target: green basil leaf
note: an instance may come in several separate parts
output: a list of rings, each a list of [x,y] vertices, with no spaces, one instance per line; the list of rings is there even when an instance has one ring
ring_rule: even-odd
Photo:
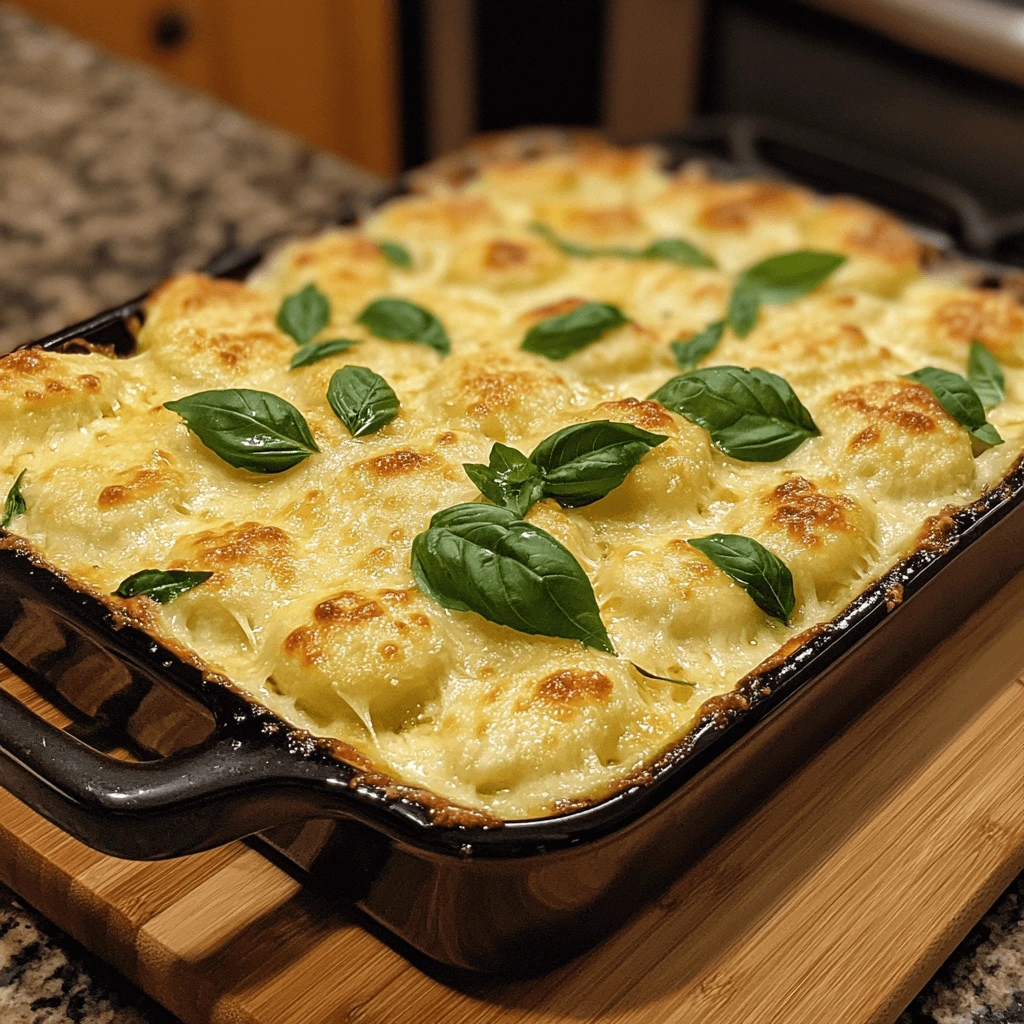
[[[376,243],[378,247],[389,262],[402,269],[410,269],[414,266],[412,257],[408,250],[398,242],[386,240],[377,240]]]
[[[231,466],[263,473],[277,473],[291,468],[319,450],[301,413],[290,403],[273,394],[249,389],[228,389],[202,392],[164,404],[166,408],[180,415],[203,444]]]
[[[658,259],[686,266],[695,267],[713,268],[717,265],[708,255],[686,240],[679,238],[667,238],[657,240],[638,253],[639,258],[650,259]]]
[[[564,507],[579,507],[595,502],[623,483],[628,474],[648,451],[667,440],[667,436],[648,432],[631,424],[603,420],[574,425],[559,430],[542,441],[530,456],[530,461],[539,468],[543,476],[543,494],[553,498]]]
[[[518,450],[496,442],[490,452],[489,465],[473,464],[464,464],[464,468],[470,479],[483,495],[496,505],[514,512],[519,517],[524,517],[532,505],[543,496],[543,480],[539,469]]]
[[[714,261],[690,242],[680,238],[659,239],[642,249],[623,247],[594,247],[563,238],[546,225],[534,222],[530,228],[570,257],[587,258],[614,256],[626,259],[658,259],[693,267],[716,267]]]
[[[602,255],[602,250],[595,247],[573,242],[560,236],[545,224],[534,222],[529,225],[530,229],[570,257],[583,258],[591,258]]]
[[[603,303],[589,302],[568,313],[548,318],[533,326],[527,333],[521,345],[523,350],[538,354],[553,360],[564,360],[578,350],[599,339],[604,335],[628,322],[623,313],[615,306]]]
[[[27,507],[21,488],[22,481],[26,473],[24,468],[19,474],[10,489],[5,501],[3,511],[3,519],[0,525],[6,529],[16,517],[26,513]]]
[[[809,250],[800,250],[768,258],[746,269],[741,275],[740,279],[744,286],[756,289],[763,304],[779,304],[788,302],[807,294],[822,283],[846,261],[847,257],[839,254]]]
[[[717,366],[688,372],[669,381],[650,396],[668,408],[706,429],[717,446],[729,456],[747,462],[774,462],[786,457],[806,440],[821,434],[810,414],[785,379],[761,369],[746,369],[734,366]]]
[[[969,431],[975,456],[990,448],[1002,444],[1003,440],[996,429],[986,421],[985,411],[981,399],[969,381],[958,374],[934,367],[926,367],[903,376],[908,379],[924,385],[931,390],[945,411]]]
[[[993,408],[1002,402],[1006,394],[1005,374],[994,356],[979,342],[973,340],[970,352],[967,379],[972,385],[986,410]]]
[[[615,653],[601,618],[590,581],[575,557],[550,534],[518,518],[515,513],[497,506],[476,503],[453,506],[434,515],[427,530],[413,540],[411,566],[415,580],[425,595],[448,609],[475,612],[488,620],[529,634],[574,639],[598,650]]]
[[[387,297],[375,300],[366,306],[356,319],[374,335],[385,340],[407,341],[427,345],[443,356],[449,355],[450,341],[441,322],[430,312],[422,307],[407,300]]]
[[[319,342],[309,343],[301,347],[292,358],[290,362],[290,369],[295,369],[311,365],[323,359],[345,351],[358,344],[358,341],[339,338]]]
[[[303,345],[307,343],[328,324],[330,317],[330,304],[328,298],[313,284],[308,284],[298,292],[288,296],[281,304],[277,317],[277,326],[284,332],[291,336],[298,344]]]
[[[630,662],[630,664],[640,675],[653,680],[662,681],[692,688],[696,688],[697,684],[692,682],[659,675],[646,670],[635,662]]]
[[[683,370],[692,369],[699,362],[716,349],[722,339],[725,328],[725,321],[718,321],[711,324],[702,331],[695,334],[686,340],[676,340],[671,343],[671,348],[678,367]]]
[[[394,419],[398,412],[400,403],[396,394],[384,378],[366,367],[347,365],[332,375],[327,392],[328,401],[334,412],[354,437],[362,437],[376,432]]]
[[[162,604],[166,604],[209,579],[214,573],[202,571],[159,570],[143,570],[125,578],[112,595],[127,598],[144,595]]]
[[[993,425],[988,422],[970,431],[972,442],[972,451],[975,456],[979,455],[990,448],[1003,444],[1004,440]]]
[[[744,337],[753,329],[761,305],[786,303],[807,294],[823,282],[845,262],[848,257],[838,254],[808,250],[799,250],[765,259],[743,271],[737,280],[730,303],[727,318],[729,325],[739,337]]]
[[[795,599],[792,574],[784,562],[753,539],[737,535],[713,534],[706,537],[688,540],[690,545],[703,553],[720,569],[747,591],[756,604],[767,614],[787,624],[795,606]]]
[[[738,337],[743,338],[749,334],[756,324],[760,310],[761,301],[757,291],[737,285],[731,295],[725,321]]]

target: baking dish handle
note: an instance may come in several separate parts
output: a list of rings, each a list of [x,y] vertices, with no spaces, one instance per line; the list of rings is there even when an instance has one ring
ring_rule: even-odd
[[[34,714],[7,691],[0,690],[0,784],[38,813],[89,846],[112,856],[140,860],[163,859],[201,851],[279,824],[314,818],[339,817],[342,805],[352,804],[346,817],[362,818],[359,799],[338,801],[348,791],[353,770],[340,762],[335,765],[299,757],[267,741],[240,740],[221,730],[202,745],[155,762],[126,762],[100,753]]]

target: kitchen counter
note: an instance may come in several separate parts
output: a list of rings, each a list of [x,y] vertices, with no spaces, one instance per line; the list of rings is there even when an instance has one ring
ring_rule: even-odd
[[[371,196],[379,180],[328,155],[311,152],[290,138],[203,97],[181,90],[138,67],[121,63],[56,30],[44,27],[0,4],[0,350],[50,332],[144,291],[172,271],[197,267],[226,247],[258,241],[282,230],[310,230],[329,222],[355,198]],[[8,1024],[173,1024],[167,1014],[0,886],[0,1020]],[[1024,1021],[1024,875],[1016,881],[900,1019],[899,1024],[1013,1024]]]

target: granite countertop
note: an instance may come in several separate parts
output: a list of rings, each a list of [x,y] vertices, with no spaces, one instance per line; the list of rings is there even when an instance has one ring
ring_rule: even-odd
[[[201,96],[180,89],[142,69],[107,57],[85,44],[0,4],[0,351],[55,330],[139,294],[174,270],[198,267],[227,247],[259,241],[279,231],[305,231],[331,221],[353,198],[372,195],[380,180],[335,158],[310,151],[288,137]],[[165,1012],[0,886],[0,1022],[9,1024],[174,1024]],[[1020,876],[900,1019],[899,1024],[1024,1024],[1024,878]]]

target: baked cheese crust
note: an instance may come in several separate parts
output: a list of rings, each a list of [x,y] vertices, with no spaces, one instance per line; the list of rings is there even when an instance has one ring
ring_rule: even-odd
[[[776,182],[714,180],[695,167],[666,174],[651,149],[617,150],[584,135],[569,148],[552,142],[528,159],[499,141],[477,153],[468,172],[451,163],[419,175],[420,193],[389,202],[357,226],[285,245],[244,284],[185,273],[153,292],[132,358],[22,350],[0,360],[0,486],[6,492],[20,472],[27,509],[9,528],[51,564],[105,596],[142,568],[204,570],[213,577],[165,605],[129,598],[129,610],[144,609],[153,634],[185,647],[291,724],[349,744],[395,779],[506,819],[541,816],[605,794],[688,732],[706,699],[722,694],[801,631],[828,620],[914,548],[928,517],[971,502],[1004,476],[1024,447],[1024,314],[1013,295],[924,270],[923,246],[894,219],[853,199],[825,198]],[[482,499],[462,465],[486,462],[494,441],[528,451],[558,428],[597,419],[617,420],[668,436],[605,498],[576,510],[542,499],[526,517],[567,546],[588,574],[618,656],[492,624],[473,612],[447,611],[419,592],[410,570],[410,544],[441,508]],[[704,430],[645,397],[678,373],[669,344],[722,318],[737,273],[765,257],[806,247],[848,255],[839,271],[803,299],[765,307],[748,338],[726,337],[700,365],[762,367],[788,380],[822,431],[778,463],[741,463],[717,450]],[[272,392],[301,410],[321,451],[283,474],[259,475],[229,466],[201,443],[163,403],[201,391],[241,387]],[[969,436],[927,389],[900,376],[928,365],[964,374],[973,340],[982,342],[1005,368],[1008,397],[988,415],[1007,443],[974,457]],[[743,589],[686,541],[717,531],[752,537],[783,559],[793,573],[797,607],[788,626],[765,615]],[[374,435],[353,439],[325,400],[330,376],[344,365],[367,366],[386,379],[402,402],[397,418]],[[559,363],[519,348],[528,328],[583,301],[617,304],[629,321]],[[312,281],[331,301],[331,322],[318,338],[354,338],[359,345],[305,368],[288,369],[296,345],[274,323],[282,300]],[[376,339],[354,319],[369,301],[386,295],[407,298],[436,314],[452,341],[447,359],[427,346]],[[585,246],[645,246],[657,238],[684,237],[714,258],[715,269],[610,255],[575,258],[529,228],[535,221]],[[390,264],[374,240],[397,240],[414,258],[411,270]],[[692,687],[645,678],[631,665],[689,683]]]

